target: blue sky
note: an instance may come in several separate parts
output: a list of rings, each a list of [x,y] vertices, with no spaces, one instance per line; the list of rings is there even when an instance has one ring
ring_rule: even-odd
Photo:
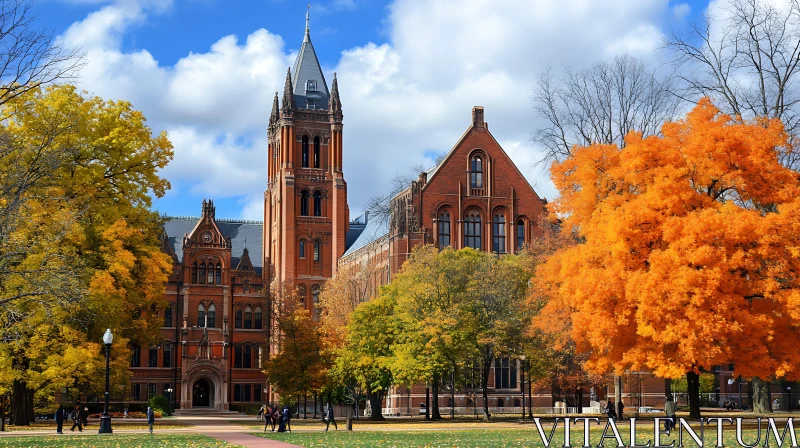
[[[555,191],[544,170],[534,164],[538,154],[528,137],[536,120],[529,99],[534,77],[543,67],[582,66],[625,52],[658,61],[659,36],[696,18],[708,6],[706,2],[657,0],[393,0],[334,0],[311,3],[311,38],[328,80],[338,71],[345,117],[345,173],[353,218],[370,196],[388,187],[388,179],[396,172],[416,164],[431,165],[438,154],[448,151],[468,125],[472,105],[483,105],[493,133],[542,197],[554,197]],[[167,130],[176,148],[176,158],[163,174],[172,182],[173,190],[154,204],[160,211],[172,215],[199,215],[201,198],[214,198],[219,217],[260,219],[266,167],[266,126],[273,92],[282,88],[286,67],[290,65],[302,40],[306,2],[291,0],[37,0],[36,10],[41,24],[59,34],[66,45],[83,47],[88,62],[78,81],[82,89],[105,98],[128,100],[144,112],[155,131]]]

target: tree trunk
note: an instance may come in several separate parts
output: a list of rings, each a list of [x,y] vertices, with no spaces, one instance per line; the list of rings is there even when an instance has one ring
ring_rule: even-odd
[[[617,415],[620,420],[623,418],[623,406],[621,405],[622,401],[622,380],[621,376],[615,376],[614,379],[615,388],[614,397],[614,403],[612,403],[616,410]]]
[[[26,383],[18,380],[14,380],[12,388],[13,392],[12,399],[12,408],[11,423],[16,426],[25,426],[29,424],[28,415],[28,400]]]
[[[316,419],[317,417],[317,394],[315,393],[313,394],[314,402],[314,410],[313,419]]]
[[[772,413],[770,388],[771,382],[765,381],[758,377],[753,377],[750,383],[752,392],[752,396],[753,412],[760,414]]]
[[[490,416],[488,408],[488,381],[489,373],[491,366],[491,361],[487,361],[485,357],[484,358],[482,368],[481,381],[481,385],[483,401],[483,417],[484,421],[489,421],[491,416]]]
[[[577,413],[582,413],[582,405],[583,389],[579,387],[575,390],[575,394],[576,404],[575,403]]]
[[[368,391],[367,394],[370,404],[371,413],[370,420],[373,421],[381,421],[385,420],[382,414],[382,405],[383,391],[377,392]]]
[[[432,420],[441,420],[442,418],[440,414],[439,404],[440,378],[439,374],[435,374],[433,379],[432,388]]]
[[[425,420],[430,420],[430,389],[431,388],[426,385],[426,391],[425,412]]]
[[[453,367],[452,379],[451,390],[451,401],[450,405],[451,409],[451,420],[454,420],[455,414],[455,396],[456,374],[456,366],[454,362]]]
[[[307,417],[307,393],[304,393],[304,408],[303,419],[305,420]]]
[[[689,401],[690,411],[689,417],[692,419],[701,419],[700,406],[699,377],[699,375],[693,371],[691,371],[686,373],[687,379],[687,389]]]
[[[665,399],[666,397],[670,397],[672,396],[671,383],[671,379],[667,378],[664,381],[665,395]]]

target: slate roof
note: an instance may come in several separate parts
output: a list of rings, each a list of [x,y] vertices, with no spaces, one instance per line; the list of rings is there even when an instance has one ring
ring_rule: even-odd
[[[250,221],[215,219],[216,224],[224,236],[231,238],[231,262],[233,267],[238,266],[246,244],[254,269],[260,275],[263,266],[262,245],[263,223],[258,221]],[[173,247],[179,262],[182,262],[183,254],[182,243],[184,234],[189,234],[201,218],[197,217],[177,217],[168,218],[164,226],[169,242]]]
[[[347,256],[388,234],[388,222],[380,219],[371,219],[373,220],[368,220],[363,230],[342,256],[342,258]]]
[[[294,96],[295,106],[302,109],[307,108],[308,100],[313,99],[316,105],[312,108],[318,109],[327,110],[329,106],[330,95],[322,70],[310,39],[310,34],[308,26],[308,12],[305,17],[307,23],[303,42],[292,70],[292,83]],[[316,91],[313,92],[307,91],[307,80],[316,81]]]

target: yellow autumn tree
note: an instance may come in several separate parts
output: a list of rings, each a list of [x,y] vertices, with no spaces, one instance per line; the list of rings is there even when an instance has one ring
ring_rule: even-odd
[[[0,105],[0,257],[1,351],[10,361],[12,372],[3,377],[12,393],[13,423],[26,424],[34,418],[33,405],[46,404],[58,390],[68,386],[81,393],[100,393],[105,359],[100,342],[104,329],[111,328],[116,334],[112,358],[115,394],[126,384],[128,351],[125,346],[128,339],[143,344],[158,342],[159,312],[163,307],[163,290],[172,262],[161,250],[162,219],[150,209],[152,198],[162,196],[170,184],[157,173],[172,159],[172,147],[165,133],[153,135],[142,114],[125,101],[107,101],[78,92],[73,86],[64,85],[32,89]]]
[[[785,168],[778,161],[779,149],[788,147],[787,137],[780,121],[763,119],[743,123],[721,113],[705,98],[681,121],[665,124],[662,136],[643,138],[636,132],[627,136],[625,149],[610,144],[575,148],[568,160],[552,166],[552,177],[561,194],[554,208],[563,219],[564,232],[576,232],[582,243],[556,252],[537,272],[537,286],[551,298],[539,317],[544,320],[565,312],[570,321],[570,332],[579,352],[588,353],[586,366],[595,372],[645,370],[666,378],[688,377],[691,415],[699,416],[698,373],[715,365],[733,363],[738,374],[753,378],[782,377],[788,379],[800,378],[800,294],[797,287],[800,268],[800,191],[797,173]]]

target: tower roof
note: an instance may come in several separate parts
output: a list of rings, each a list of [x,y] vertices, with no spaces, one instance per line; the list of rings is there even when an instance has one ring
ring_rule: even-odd
[[[309,12],[307,9],[306,16],[306,28],[303,42],[292,70],[292,81],[295,106],[301,109],[307,108],[327,110],[329,101],[330,95],[322,70],[310,39],[309,22]]]

